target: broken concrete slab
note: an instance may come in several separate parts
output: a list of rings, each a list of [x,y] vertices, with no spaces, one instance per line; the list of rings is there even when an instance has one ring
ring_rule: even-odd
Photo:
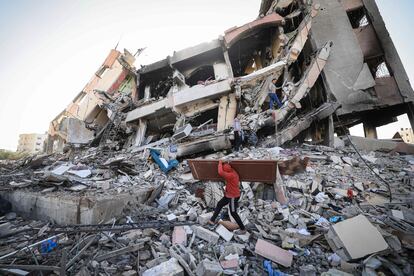
[[[63,123],[63,128],[66,135],[66,139],[67,143],[76,144],[86,144],[90,142],[94,137],[94,131],[87,129],[84,122],[78,119],[72,118],[66,118]]]
[[[369,221],[364,215],[359,215],[350,219],[337,223],[331,227],[329,231],[325,236],[333,251],[334,251],[342,258],[347,261],[354,260],[364,257],[370,254],[384,251],[388,249],[388,245],[380,233]]]
[[[366,138],[362,137],[354,136],[349,136],[352,142],[359,150],[372,151],[392,151],[409,154],[414,154],[414,145],[386,140]],[[345,142],[349,142],[346,139]]]
[[[185,246],[186,246],[187,242],[187,234],[183,226],[175,226],[172,235],[172,243],[173,245],[177,244],[181,244]]]
[[[50,172],[53,174],[58,175],[62,175],[69,170],[72,166],[68,165],[61,165],[57,167]]]
[[[193,230],[197,237],[206,241],[210,243],[215,244],[217,243],[219,239],[219,235],[211,231],[200,226],[193,226]]]
[[[83,170],[68,170],[67,172],[71,174],[75,175],[82,178],[86,178],[90,176],[92,174],[91,170],[87,169]]]
[[[184,276],[184,271],[183,269],[175,258],[171,258],[171,259],[147,270],[143,272],[142,276],[150,276],[154,275],[165,276]]]
[[[228,242],[233,238],[233,233],[228,230],[227,229],[227,228],[222,225],[218,225],[218,226],[215,230],[215,232],[219,234],[222,238]]]
[[[51,192],[43,195],[41,192],[27,191],[5,191],[1,192],[1,196],[12,203],[13,210],[25,217],[43,220],[52,220],[61,225],[74,224],[92,224],[108,220],[122,213],[122,209],[130,203],[142,203],[148,196],[152,189],[147,188],[136,192],[134,195],[127,193],[119,193],[116,197],[108,195],[97,195],[85,197],[81,195],[71,194],[62,195],[56,192]]]
[[[255,247],[255,253],[260,255],[266,258],[271,260],[276,263],[280,264],[286,267],[290,267],[292,265],[293,257],[292,253],[281,248],[271,243],[261,239],[258,239],[256,244]]]
[[[199,276],[217,276],[222,275],[223,271],[223,270],[219,263],[214,261],[209,261],[211,260],[203,259],[198,265],[196,271],[196,275]]]

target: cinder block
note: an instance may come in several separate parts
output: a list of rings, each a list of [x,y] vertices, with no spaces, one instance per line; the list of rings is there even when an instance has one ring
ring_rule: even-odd
[[[211,231],[200,226],[193,226],[193,229],[196,234],[197,237],[206,241],[210,243],[216,244],[218,242],[219,236],[219,235]]]
[[[233,238],[233,233],[228,230],[227,229],[227,228],[222,225],[219,225],[215,230],[215,232],[219,234],[222,238],[228,242],[229,241]]]
[[[181,244],[185,246],[186,246],[187,242],[187,234],[183,226],[175,226],[172,235],[172,243],[173,245],[177,244]]]
[[[196,270],[196,275],[199,276],[217,276],[221,275],[223,271],[219,263],[217,262],[215,262],[205,259],[199,263]]]

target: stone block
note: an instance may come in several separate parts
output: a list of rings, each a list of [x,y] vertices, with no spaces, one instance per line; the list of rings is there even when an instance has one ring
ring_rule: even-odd
[[[235,259],[225,260],[220,261],[220,263],[223,269],[237,269],[239,266],[239,259],[237,258],[233,258]]]
[[[196,275],[199,276],[217,276],[221,275],[223,271],[219,263],[205,259],[199,263],[196,270]]]
[[[184,271],[183,269],[175,258],[171,258],[171,259],[158,265],[147,270],[141,275],[146,276],[151,276],[155,275],[160,276],[184,276]]]
[[[222,238],[228,242],[229,241],[233,238],[233,233],[228,230],[227,229],[227,228],[222,225],[219,225],[215,230],[215,232],[219,234]]]
[[[194,225],[193,230],[198,238],[202,239],[210,243],[216,244],[218,242],[219,236],[219,235],[211,231],[200,226],[195,226]]]
[[[186,231],[183,226],[175,226],[172,235],[172,243],[173,245],[177,244],[181,244],[185,246],[186,246],[187,242],[187,235]]]

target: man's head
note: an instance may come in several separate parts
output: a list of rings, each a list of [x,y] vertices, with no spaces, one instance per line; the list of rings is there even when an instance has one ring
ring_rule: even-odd
[[[273,80],[272,78],[272,83],[275,84],[277,80],[275,77]]]
[[[232,172],[233,170],[230,164],[226,163],[223,165],[223,170],[226,172]]]

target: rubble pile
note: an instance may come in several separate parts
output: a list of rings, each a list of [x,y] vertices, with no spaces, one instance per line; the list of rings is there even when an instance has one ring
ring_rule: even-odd
[[[350,19],[363,17],[354,10],[370,7],[370,1],[331,1],[263,0],[258,18],[242,26],[229,29],[218,39],[179,51],[163,60],[135,69],[134,62],[143,49],[134,54],[113,50],[82,91],[50,124],[46,154],[0,163],[0,273],[25,275],[29,272],[65,275],[330,275],[412,275],[414,240],[414,161],[412,145],[372,139],[349,137],[347,128],[362,121],[361,114],[345,108],[358,105],[338,96],[331,72],[342,72],[340,68],[323,70],[338,63],[337,54],[347,48],[330,41],[337,34],[321,35],[320,28],[312,34],[312,27],[326,20],[328,8],[350,13]],[[222,210],[218,224],[209,223],[217,203],[223,196],[223,179],[217,173],[218,159],[228,162],[240,175],[241,195],[237,212],[246,226],[247,234],[236,232],[239,227],[227,209]],[[358,64],[358,69],[349,98],[365,99],[361,94],[377,95],[367,63]],[[378,102],[378,109],[398,105]],[[390,118],[380,120],[385,124],[397,114],[387,110]],[[350,76],[340,76],[342,82]],[[373,133],[368,126],[365,133]]]
[[[223,211],[218,225],[210,226],[207,222],[217,201],[223,196],[219,183],[210,182],[206,183],[193,178],[188,165],[185,161],[168,174],[164,174],[154,161],[141,164],[121,153],[107,160],[101,167],[112,165],[112,171],[94,168],[103,159],[92,158],[90,149],[81,157],[69,158],[70,152],[54,161],[50,156],[42,162],[51,164],[29,173],[32,177],[40,174],[38,170],[51,171],[71,171],[66,178],[71,184],[56,185],[56,189],[63,192],[79,185],[85,185],[88,192],[115,192],[125,186],[155,185],[154,191],[145,204],[128,205],[119,217],[108,222],[94,225],[60,226],[55,224],[23,219],[10,212],[1,218],[1,263],[14,263],[10,267],[22,265],[46,266],[57,274],[63,263],[68,273],[82,275],[97,273],[135,275],[139,272],[145,275],[218,275],[222,274],[259,275],[271,273],[310,275],[322,274],[329,275],[392,273],[399,275],[410,275],[412,271],[413,230],[414,214],[412,207],[414,188],[412,181],[414,173],[413,156],[393,156],[379,152],[362,152],[365,163],[350,147],[340,149],[304,144],[296,147],[286,148],[245,148],[241,151],[232,153],[220,152],[205,156],[203,160],[257,160],[270,159],[280,161],[283,174],[278,180],[278,184],[284,191],[285,203],[279,203],[273,184],[243,182],[239,213],[247,226],[248,234],[236,236],[232,231],[238,228],[227,212]],[[96,176],[107,173],[113,183],[119,183],[107,189],[87,183],[99,182]],[[310,160],[306,163],[282,163],[297,158],[301,161],[306,157]],[[389,185],[390,189],[368,168],[365,162]],[[81,161],[86,165],[69,168],[75,160]],[[129,180],[124,182],[118,180],[124,177]],[[30,189],[28,185],[17,189]],[[72,189],[71,193],[84,191]],[[8,188],[4,181],[1,188]],[[37,190],[43,185],[39,181]]]

